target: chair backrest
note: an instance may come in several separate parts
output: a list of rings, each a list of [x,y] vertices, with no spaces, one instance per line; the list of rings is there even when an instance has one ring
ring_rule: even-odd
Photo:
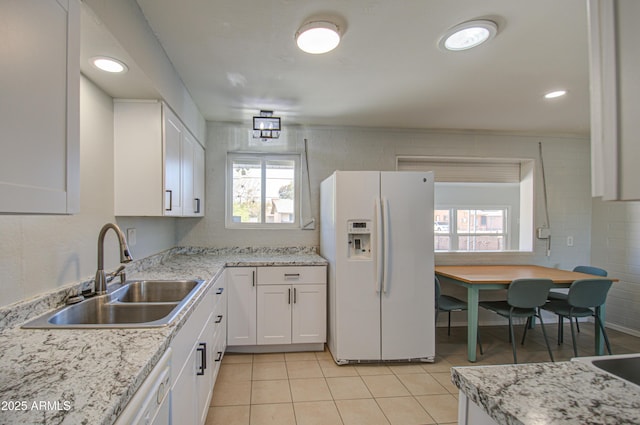
[[[439,300],[441,292],[441,289],[439,280],[436,274],[435,276],[435,308],[438,309],[439,304]]]
[[[591,266],[576,266],[572,271],[577,272],[589,274],[593,275],[606,277],[608,274],[606,270],[597,267]]]
[[[570,286],[567,301],[571,306],[575,307],[590,308],[599,306],[604,304],[609,290],[612,285],[612,281],[607,279],[581,279],[573,282]]]
[[[515,279],[509,286],[507,293],[507,301],[510,306],[521,308],[535,308],[544,305],[547,299],[550,290],[553,284],[552,280],[548,279]]]

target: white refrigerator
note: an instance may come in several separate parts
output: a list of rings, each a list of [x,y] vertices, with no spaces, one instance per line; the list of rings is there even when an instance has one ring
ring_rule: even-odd
[[[353,361],[376,361],[409,360],[434,361],[435,351],[433,196],[433,172],[337,171],[321,183],[321,255],[328,260],[328,346],[337,364],[343,364]]]

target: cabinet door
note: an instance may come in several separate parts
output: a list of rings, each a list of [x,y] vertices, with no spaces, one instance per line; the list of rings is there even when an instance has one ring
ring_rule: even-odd
[[[322,284],[314,284],[312,285],[294,285],[293,290],[292,329],[292,343],[322,343],[326,341],[326,285]]]
[[[205,180],[205,150],[199,143],[195,142],[194,145],[194,162],[193,185],[195,208],[194,216],[204,216],[205,202],[205,189],[206,185]]]
[[[195,139],[185,128],[182,149],[183,212],[183,216],[204,216],[204,188],[205,184],[204,179],[204,149]]]
[[[176,116],[165,104],[163,108],[164,124],[164,188],[165,192],[164,203],[164,215],[171,216],[178,216],[182,215],[182,194],[181,190],[182,184],[182,151],[183,129],[182,125]]]
[[[227,342],[229,346],[246,345],[256,345],[256,269],[253,267],[231,267],[226,269],[227,287],[228,294],[227,297],[228,306],[227,321]]]
[[[198,420],[196,378],[197,378],[196,361],[199,361],[199,353],[193,348],[180,374],[176,379],[171,391],[171,423],[176,424],[196,424]]]
[[[188,131],[183,131],[182,152],[182,162],[181,166],[182,172],[182,196],[183,216],[192,216],[195,214],[194,191],[194,145],[197,143],[190,136]]]
[[[257,344],[291,344],[291,314],[293,294],[293,287],[290,285],[263,285],[258,287],[257,314]]]
[[[0,159],[0,212],[17,213],[78,213],[80,188],[79,161],[80,19],[80,6],[77,0],[58,1],[50,0],[0,1],[0,53],[2,60],[0,71],[0,128],[2,132],[2,152]]]
[[[195,383],[196,381],[197,411],[200,425],[205,423],[213,390],[216,353],[214,337],[215,324],[213,315],[211,315],[198,340],[196,348],[195,364],[196,374]]]

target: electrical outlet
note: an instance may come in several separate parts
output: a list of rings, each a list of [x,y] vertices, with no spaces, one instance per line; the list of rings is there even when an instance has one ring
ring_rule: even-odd
[[[567,245],[568,247],[572,247],[574,244],[574,240],[573,236],[567,236]]]
[[[126,230],[127,236],[127,243],[129,247],[137,245],[136,244],[136,229],[134,228],[129,228]]]

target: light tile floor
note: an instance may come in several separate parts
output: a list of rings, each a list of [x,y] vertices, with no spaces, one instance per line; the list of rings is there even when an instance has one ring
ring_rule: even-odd
[[[450,380],[450,367],[473,365],[466,360],[466,327],[453,328],[451,336],[447,336],[446,328],[436,329],[436,363],[370,364],[337,366],[328,351],[313,353],[242,354],[226,353],[217,380],[206,425],[400,425],[457,424],[457,390]],[[507,326],[481,327],[484,353],[474,365],[513,363]],[[550,361],[539,327],[528,333],[525,345],[516,345],[519,363]],[[550,342],[556,362],[574,358],[569,327],[565,326],[565,344],[557,345],[555,325],[546,325]],[[608,330],[614,354],[640,352],[640,338]],[[578,338],[579,355],[586,356],[593,354],[593,324],[583,323]],[[516,340],[520,342],[521,328],[516,331]]]

